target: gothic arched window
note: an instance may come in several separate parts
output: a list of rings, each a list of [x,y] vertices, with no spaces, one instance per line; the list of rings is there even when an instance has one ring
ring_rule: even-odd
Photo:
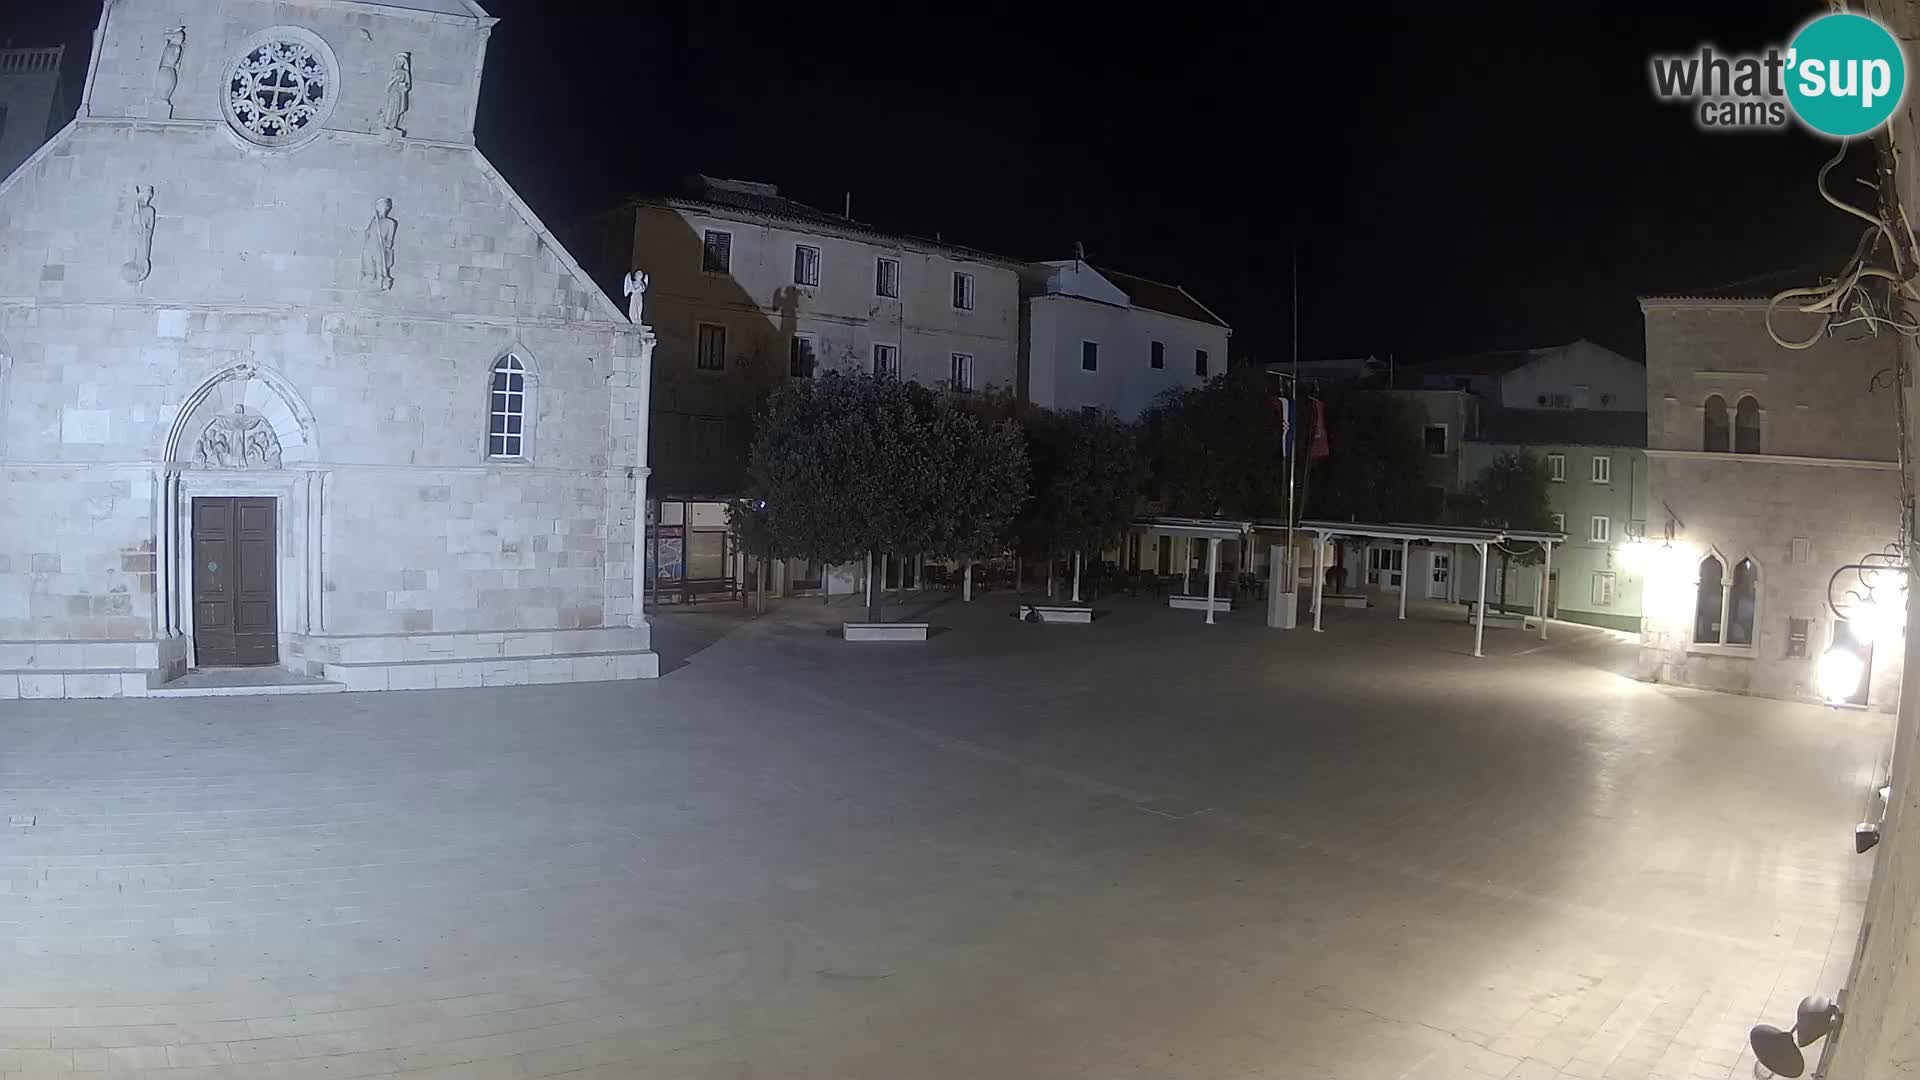
[[[1730,427],[1727,406],[1724,398],[1716,394],[1708,397],[1704,404],[1703,429],[1703,450],[1710,452],[1727,452],[1730,448]]]
[[[1760,408],[1755,397],[1748,395],[1740,398],[1736,407],[1733,426],[1733,453],[1760,454]]]
[[[526,367],[514,353],[508,353],[497,361],[491,372],[490,404],[487,455],[495,459],[519,460],[526,458],[526,423],[528,392]]]

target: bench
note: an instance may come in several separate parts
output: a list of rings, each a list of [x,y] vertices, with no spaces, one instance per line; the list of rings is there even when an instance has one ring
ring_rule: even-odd
[[[1330,606],[1365,609],[1371,605],[1371,598],[1364,594],[1323,593],[1322,602]]]
[[[1529,616],[1518,612],[1504,612],[1498,611],[1489,606],[1484,619],[1485,625],[1502,627],[1525,628],[1531,620]],[[1466,601],[1467,622],[1475,622],[1476,601]]]
[[[1208,599],[1205,595],[1196,596],[1175,594],[1169,596],[1169,606],[1174,609],[1206,611],[1209,605]],[[1232,602],[1228,596],[1218,595],[1212,601],[1212,608],[1218,612],[1231,612]]]
[[[855,623],[843,623],[843,638],[849,642],[927,641],[929,623]]]
[[[1035,621],[1045,623],[1063,623],[1090,624],[1093,620],[1093,609],[1088,607],[1033,605],[1023,605],[1015,614],[1024,621]]]

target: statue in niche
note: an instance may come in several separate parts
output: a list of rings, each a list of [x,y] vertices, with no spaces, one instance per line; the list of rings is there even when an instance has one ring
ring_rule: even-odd
[[[236,405],[234,414],[215,417],[201,434],[195,449],[195,461],[200,467],[230,469],[278,469],[281,465],[281,448],[275,432],[263,417],[247,413],[243,405]]]
[[[629,314],[631,323],[635,325],[644,325],[643,312],[645,294],[650,285],[650,276],[643,270],[636,269],[625,276],[623,283],[624,294],[629,298]]]
[[[393,68],[386,89],[386,98],[379,117],[379,128],[395,138],[404,135],[401,122],[410,104],[410,94],[413,82],[409,52],[403,51],[396,55]]]
[[[134,203],[129,214],[127,227],[128,241],[128,258],[121,268],[122,277],[128,284],[136,284],[147,279],[151,271],[151,252],[156,220],[156,212],[153,207],[154,188],[150,185],[136,185],[134,189]]]
[[[155,76],[152,98],[149,107],[149,117],[156,119],[173,119],[172,97],[178,85],[180,63],[182,58],[186,33],[184,26],[177,26],[166,34],[164,47]]]
[[[361,277],[363,286],[376,291],[388,291],[393,285],[392,269],[394,264],[393,247],[398,225],[390,215],[392,199],[383,197],[376,201],[374,215],[364,230],[361,263]]]

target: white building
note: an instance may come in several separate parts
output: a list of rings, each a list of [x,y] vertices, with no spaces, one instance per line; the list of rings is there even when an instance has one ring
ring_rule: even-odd
[[[645,484],[645,368],[650,341],[590,280],[473,145],[473,121],[492,18],[470,0],[119,0],[104,6],[77,118],[0,186],[0,485],[8,510],[0,535],[0,695],[87,696],[143,693],[192,665],[269,664],[367,689],[641,677],[657,670],[635,596],[634,508]]]
[[[1225,370],[1231,328],[1183,288],[1096,267],[1081,260],[1035,263],[1022,273],[1021,393],[1034,404],[1052,409],[1099,409],[1133,421],[1165,391],[1195,387]]]
[[[1480,353],[1442,361],[1424,363],[1406,370],[1400,385],[1472,392],[1487,405],[1510,409],[1559,409],[1646,412],[1646,371],[1640,363],[1583,338],[1566,345]]]
[[[1015,389],[1020,305],[1017,262],[950,244],[886,233],[780,195],[772,184],[693,177],[685,197],[641,197],[590,222],[586,236],[599,277],[610,283],[634,267],[651,275],[645,310],[659,337],[652,397],[656,539],[649,553],[654,587],[663,597],[735,589],[746,573],[727,532],[724,501],[741,492],[754,412],[763,395],[783,379],[808,378],[827,369],[884,373],[962,392]],[[821,569],[794,562],[781,586],[816,583]]]
[[[1778,698],[1821,700],[1817,661],[1830,646],[1866,636],[1833,610],[1848,611],[1861,582],[1842,568],[1879,556],[1900,539],[1901,494],[1896,408],[1898,357],[1894,336],[1821,339],[1805,352],[1781,349],[1767,335],[1764,299],[1661,297],[1642,299],[1647,338],[1648,450],[1650,489],[1642,653],[1646,672],[1660,681]],[[1891,710],[1900,686],[1902,645],[1889,637],[1864,648],[1868,663],[1852,703]],[[1790,313],[1776,313],[1776,326],[1789,338],[1809,338],[1817,327]]]
[[[4,178],[44,143],[53,132],[53,126],[65,117],[67,105],[62,85],[64,45],[41,48],[0,48],[0,178]]]

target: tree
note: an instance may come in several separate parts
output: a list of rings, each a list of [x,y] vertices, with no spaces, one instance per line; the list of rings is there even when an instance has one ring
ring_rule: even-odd
[[[983,424],[954,405],[948,397],[890,378],[830,373],[818,378],[789,382],[771,393],[749,456],[747,500],[751,508],[736,515],[744,538],[763,544],[769,558],[805,558],[825,565],[888,552],[971,558],[1002,536],[1026,494],[1027,464],[1018,427],[1010,422]],[[879,620],[880,592],[873,590],[868,619]]]
[[[1015,539],[1024,552],[1050,559],[1056,554],[1094,554],[1118,540],[1133,518],[1146,466],[1135,427],[1108,413],[1090,414],[1034,410],[1023,424],[1032,472],[1031,495],[1014,524]]]
[[[1550,473],[1545,461],[1523,450],[1503,452],[1492,461],[1456,499],[1452,513],[1457,523],[1487,528],[1550,532],[1553,528],[1550,506]],[[1501,544],[1501,563],[1499,609],[1505,612],[1508,574],[1513,560],[1528,566],[1540,560],[1543,551],[1537,545],[1516,552]]]
[[[1403,398],[1375,390],[1350,390],[1327,399],[1329,456],[1319,460],[1308,485],[1314,516],[1336,520],[1383,522],[1432,519],[1442,512],[1429,491],[1424,477],[1428,458],[1422,440],[1423,415],[1417,406]]]
[[[1286,513],[1287,474],[1281,423],[1263,372],[1250,365],[1239,365],[1198,388],[1165,393],[1146,414],[1143,434],[1155,484],[1169,513],[1209,517],[1228,515],[1249,518],[1276,518]]]

